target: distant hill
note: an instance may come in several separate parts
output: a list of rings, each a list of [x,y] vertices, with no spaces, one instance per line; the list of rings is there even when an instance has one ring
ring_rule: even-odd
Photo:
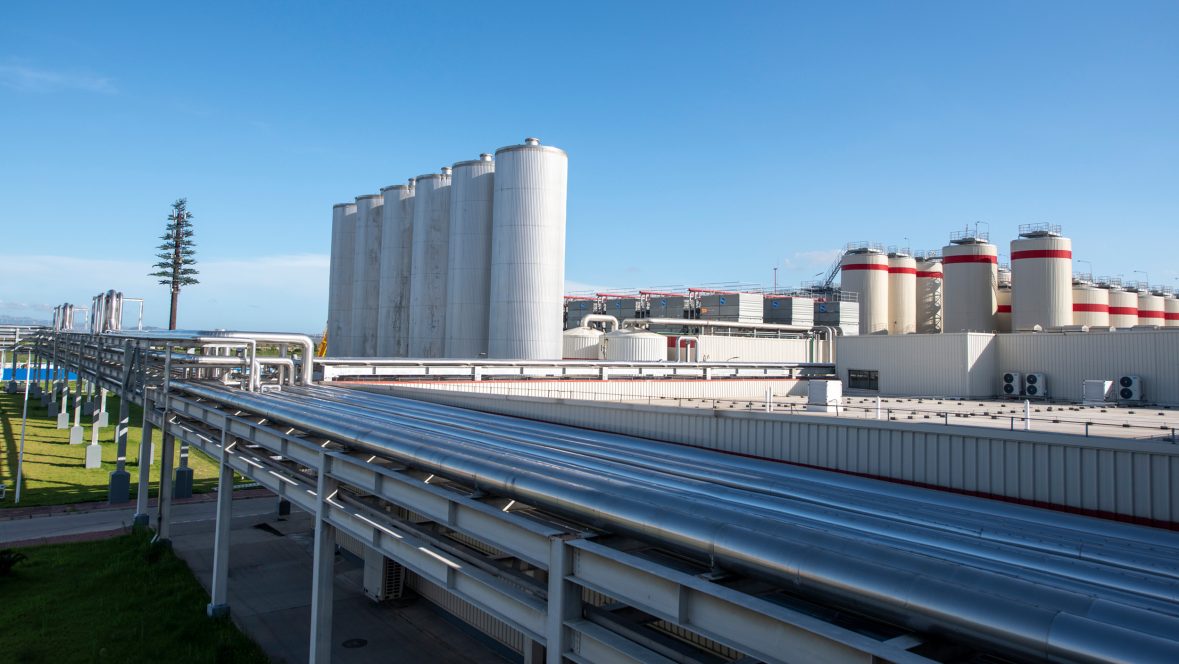
[[[8,315],[0,315],[0,325],[40,326],[47,326],[51,324],[50,320]]]

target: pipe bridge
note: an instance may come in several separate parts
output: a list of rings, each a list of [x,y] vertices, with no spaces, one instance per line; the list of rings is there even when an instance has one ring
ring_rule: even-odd
[[[1179,534],[662,443],[313,383],[310,340],[292,335],[214,332],[76,334],[61,331],[36,337],[36,357],[144,406],[144,444],[149,454],[153,429],[162,433],[161,496],[157,513],[147,514],[147,465],[141,473],[137,520],[153,520],[159,539],[170,537],[172,447],[191,445],[221,463],[211,613],[227,611],[229,513],[233,472],[241,473],[316,517],[309,661],[330,660],[333,555],[339,538],[348,537],[407,569],[440,593],[481,611],[509,629],[525,662],[776,662],[1179,661]],[[63,381],[48,378],[41,389],[68,399]],[[266,359],[259,346],[279,346],[280,357]],[[125,411],[119,453],[125,456]]]

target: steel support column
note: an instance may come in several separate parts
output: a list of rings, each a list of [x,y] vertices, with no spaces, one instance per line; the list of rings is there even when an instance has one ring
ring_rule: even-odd
[[[134,521],[135,526],[146,527],[150,520],[148,509],[151,457],[153,426],[149,418],[154,406],[152,399],[144,397],[141,427],[141,440],[138,461],[139,467],[136,506]]]
[[[237,442],[228,436],[224,429],[221,433],[221,454],[219,462],[219,473],[211,593],[211,600],[207,607],[207,615],[213,618],[227,616],[230,611],[227,586],[228,582],[229,546],[232,515],[233,483],[234,473],[228,462],[229,447]]]
[[[174,437],[165,428],[162,433],[162,455],[160,467],[160,479],[158,501],[158,518],[156,539],[166,541],[170,539],[171,514],[172,510],[172,471],[174,452]]]
[[[573,550],[566,545],[567,536],[555,536],[550,539],[550,554],[548,572],[548,601],[546,621],[546,652],[545,661],[549,664],[563,664],[564,654],[570,650],[569,630],[565,626],[566,622],[580,619],[582,611],[581,592],[577,585],[567,580],[573,569]]]
[[[334,495],[339,482],[329,476],[333,459],[328,454],[321,454],[316,495],[317,501],[315,534],[314,539],[309,664],[327,664],[331,662],[332,617],[335,549],[335,527],[327,521],[328,502]]]

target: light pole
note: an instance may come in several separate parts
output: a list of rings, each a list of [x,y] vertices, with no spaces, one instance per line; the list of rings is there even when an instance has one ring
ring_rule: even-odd
[[[1139,270],[1134,270],[1134,273],[1139,274],[1143,274],[1145,278],[1146,289],[1147,287],[1149,290],[1149,273],[1145,271]]]
[[[778,268],[776,265],[773,269],[773,292],[777,294],[778,288],[778,282],[777,280]]]
[[[1075,259],[1075,263],[1085,263],[1089,265],[1089,274],[1091,278],[1093,274],[1092,262],[1088,260],[1080,259]]]

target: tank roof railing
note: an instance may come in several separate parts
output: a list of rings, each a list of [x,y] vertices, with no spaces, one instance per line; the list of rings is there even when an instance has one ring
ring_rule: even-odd
[[[1059,237],[1063,233],[1060,224],[1040,223],[1033,223],[1031,224],[1022,224],[1018,226],[1018,233],[1020,237],[1028,238],[1043,237]]]
[[[845,252],[850,253],[869,253],[871,252],[884,253],[884,248],[882,244],[877,242],[861,241],[855,241],[846,243]]]
[[[1172,295],[1174,291],[1171,287],[1161,284],[1151,285],[1150,289],[1153,293],[1163,295]]]
[[[954,231],[950,233],[950,243],[955,244],[975,244],[989,242],[989,231],[981,231],[976,228],[972,230],[968,229],[960,231]]]
[[[897,245],[889,245],[886,251],[889,256],[896,256],[913,257],[913,252],[909,246],[903,247]]]
[[[1092,284],[1096,283],[1096,282],[1092,273],[1078,272],[1073,274],[1073,279],[1074,283],[1079,283]]]
[[[942,254],[940,249],[916,249],[918,250],[913,250],[912,255],[917,260],[925,261],[942,260]]]

